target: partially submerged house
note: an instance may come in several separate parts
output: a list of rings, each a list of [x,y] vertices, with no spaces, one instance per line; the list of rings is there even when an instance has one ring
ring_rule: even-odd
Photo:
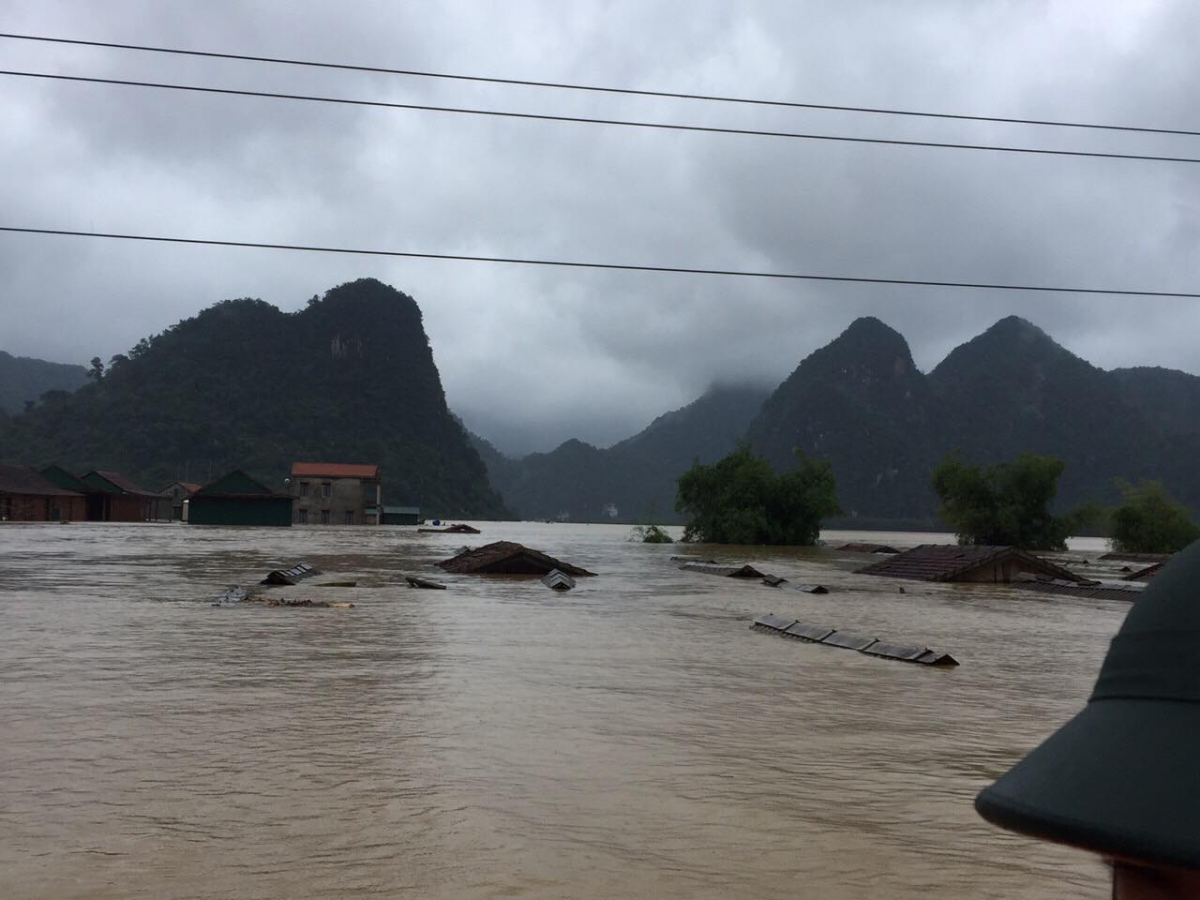
[[[278,493],[240,470],[236,470],[196,491],[189,500],[189,525],[258,526],[291,526],[293,517],[293,498],[287,494]]]
[[[170,500],[171,516],[171,521],[181,521],[185,519],[185,504],[202,485],[181,481],[174,481],[160,492]]]
[[[31,467],[18,465],[0,465],[0,522],[27,522],[76,521],[86,519],[86,500],[82,493],[62,488]]]
[[[419,507],[413,506],[383,506],[382,525],[420,525],[422,520]]]
[[[838,547],[837,551],[842,552],[868,553],[875,554],[894,554],[899,552],[897,548],[884,544],[864,542],[849,542]]]
[[[438,563],[439,567],[451,573],[525,575],[543,576],[556,569],[571,576],[590,576],[596,574],[582,568],[556,559],[546,554],[514,542],[497,541],[475,549],[466,549],[455,557]]]
[[[866,574],[927,581],[987,583],[1009,583],[1024,575],[1040,576],[1072,582],[1082,582],[1087,580],[1064,568],[1018,548],[1004,546],[934,545],[919,546],[857,570],[860,574]]]
[[[381,468],[377,465],[334,463],[317,463],[295,462],[288,482],[290,494],[294,501],[294,520],[296,524],[349,525],[381,525],[383,518]]]
[[[117,472],[102,470],[92,470],[79,478],[89,489],[87,496],[88,519],[94,521],[132,522],[162,520],[170,519],[169,498],[162,494],[144,489],[122,474]]]

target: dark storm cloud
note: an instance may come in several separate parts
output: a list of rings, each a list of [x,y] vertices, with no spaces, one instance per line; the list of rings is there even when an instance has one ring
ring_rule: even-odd
[[[36,81],[0,79],[2,224],[469,254],[924,279],[1195,290],[1200,166],[1007,155],[604,128]],[[1097,365],[1162,364],[1200,373],[1192,339],[1200,320],[1194,302],[789,282],[175,247],[0,235],[0,350],[70,362],[109,356],[222,298],[254,295],[289,310],[344,280],[373,275],[420,302],[451,406],[508,449],[546,449],[572,435],[601,445],[622,438],[721,379],[775,382],[859,315],[877,315],[906,336],[922,369],[1006,314],[1021,314]],[[699,92],[1041,118],[1194,127],[1196,7],[1188,3],[682,3],[270,3],[213,4],[9,2],[6,30],[430,70]],[[0,41],[6,68],[419,103],[921,140],[942,140],[1200,156],[1200,140],[728,106],[253,65]]]

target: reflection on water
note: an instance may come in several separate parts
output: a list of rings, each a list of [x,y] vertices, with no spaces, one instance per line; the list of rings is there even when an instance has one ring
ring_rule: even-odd
[[[974,793],[1081,706],[1127,606],[982,587],[899,583],[852,573],[865,559],[827,549],[687,548],[629,543],[625,527],[504,523],[467,542],[516,539],[601,573],[562,596],[533,581],[438,575],[449,591],[408,590],[403,573],[426,573],[465,543],[462,535],[419,535],[410,529],[205,529],[182,526],[7,526],[0,530],[0,879],[7,898],[662,897],[1102,897],[1102,867],[1085,855],[1005,835],[976,818]],[[229,584],[250,584],[271,568],[301,560],[359,577],[358,588],[326,589],[358,604],[351,610],[214,609],[209,602]],[[962,666],[936,671],[750,632],[750,617],[767,611],[952,652]],[[668,558],[681,551],[753,563],[792,580],[827,584],[830,594],[815,597],[681,571]],[[888,534],[881,539],[907,547],[929,536]],[[1085,541],[1071,557],[1099,550]]]

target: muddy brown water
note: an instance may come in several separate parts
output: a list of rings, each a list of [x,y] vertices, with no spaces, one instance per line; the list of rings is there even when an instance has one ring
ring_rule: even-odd
[[[701,548],[630,543],[626,527],[483,522],[480,536],[418,534],[406,528],[229,529],[97,524],[0,527],[0,896],[8,898],[732,898],[1051,898],[1104,896],[1104,871],[1089,855],[1009,836],[980,821],[972,809],[973,794],[1082,706],[1126,604],[1040,596],[1002,587],[907,584],[852,573],[870,559],[827,549]],[[565,596],[532,581],[444,575],[432,566],[461,547],[514,539],[598,571]],[[951,652],[963,665],[932,670],[749,631],[750,618],[765,611]],[[303,560],[360,580],[358,588],[295,588],[295,596],[354,601],[354,610],[215,608],[210,602],[230,584],[250,584],[270,569]],[[668,557],[680,553],[753,563],[793,580],[829,585],[829,595],[811,596],[680,570]],[[447,591],[409,590],[404,574],[437,576]],[[1102,545],[1084,541],[1069,556],[1094,559]],[[911,547],[929,536],[888,534],[884,541]],[[871,535],[832,533],[830,544]]]

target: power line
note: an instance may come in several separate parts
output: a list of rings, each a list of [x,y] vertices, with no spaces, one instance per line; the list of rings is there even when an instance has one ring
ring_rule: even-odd
[[[841,105],[629,88],[560,82],[469,75],[265,56],[228,53],[0,32],[0,38],[8,39],[248,62],[469,82],[623,95],[850,113],[977,122],[1199,137],[1200,131],[1125,125],[947,113],[890,108]]]
[[[1143,297],[1200,299],[1200,293],[986,283],[755,271],[645,265],[454,254],[207,239],[7,226],[0,226],[0,232],[23,234],[80,237],[205,246],[281,250],[322,253],[534,266],[767,279],[1010,291]]]
[[[8,70],[0,70],[0,75],[82,83],[159,89],[199,93],[419,111],[543,121],[689,132],[908,147],[984,151],[1019,154],[1197,164],[1200,158],[976,144],[890,139],[679,124],[633,120],[624,120],[452,107],[225,88]]]

